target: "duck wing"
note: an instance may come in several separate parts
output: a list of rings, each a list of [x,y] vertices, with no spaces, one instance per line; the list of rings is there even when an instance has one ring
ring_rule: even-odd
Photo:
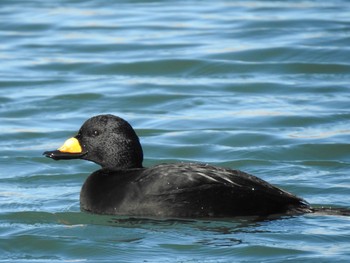
[[[234,170],[197,163],[177,163],[173,164],[162,164],[144,170],[137,179],[133,183],[139,194],[142,198],[142,203],[146,203],[151,204],[149,209],[160,214],[185,217],[208,217],[264,215],[280,213],[290,213],[305,212],[304,210],[308,208],[308,204],[302,199],[292,194],[274,186],[261,179],[238,170]]]

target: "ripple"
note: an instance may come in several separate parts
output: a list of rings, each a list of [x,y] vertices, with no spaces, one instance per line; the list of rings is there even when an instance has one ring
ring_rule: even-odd
[[[135,128],[144,147],[145,166],[166,162],[193,161],[204,162],[249,172],[302,197],[314,205],[347,208],[349,203],[349,80],[349,6],[345,0],[322,2],[310,1],[207,1],[201,5],[194,1],[180,1],[175,4],[165,1],[51,1],[33,0],[29,1],[3,0],[0,5],[0,34],[2,41],[0,49],[0,115],[1,119],[0,146],[2,150],[0,180],[0,243],[1,259],[11,261],[25,261],[181,262],[284,261],[348,261],[349,217],[317,215],[286,217],[266,221],[222,220],[191,220],[187,221],[119,218],[81,213],[79,205],[79,193],[86,176],[99,167],[82,161],[54,162],[42,156],[43,151],[56,148],[67,138],[75,134],[83,122],[90,116],[103,113],[112,113],[127,119]]]

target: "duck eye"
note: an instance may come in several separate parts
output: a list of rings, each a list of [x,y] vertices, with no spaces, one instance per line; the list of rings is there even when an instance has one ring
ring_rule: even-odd
[[[94,130],[92,134],[94,135],[92,136],[98,136],[99,135],[99,131],[98,130]]]
[[[81,131],[79,131],[77,135],[74,137],[78,138],[81,138]]]

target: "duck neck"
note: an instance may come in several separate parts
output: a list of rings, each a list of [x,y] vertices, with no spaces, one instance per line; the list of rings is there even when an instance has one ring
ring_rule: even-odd
[[[102,168],[111,169],[115,170],[126,169],[143,168],[142,161],[143,163],[143,155],[142,148],[132,148],[132,147],[124,151],[120,152],[120,151],[116,154],[112,156],[109,156],[109,158],[103,160],[103,159],[98,162],[98,164],[102,166]]]

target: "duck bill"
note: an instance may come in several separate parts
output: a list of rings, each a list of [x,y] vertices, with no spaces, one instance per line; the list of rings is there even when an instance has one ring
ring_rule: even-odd
[[[52,151],[47,151],[42,154],[46,156],[46,157],[51,158],[55,160],[70,159],[78,159],[85,155],[87,153],[83,151],[81,146],[78,140],[74,137],[73,137],[69,139],[65,141],[65,142],[61,147],[56,150]]]

